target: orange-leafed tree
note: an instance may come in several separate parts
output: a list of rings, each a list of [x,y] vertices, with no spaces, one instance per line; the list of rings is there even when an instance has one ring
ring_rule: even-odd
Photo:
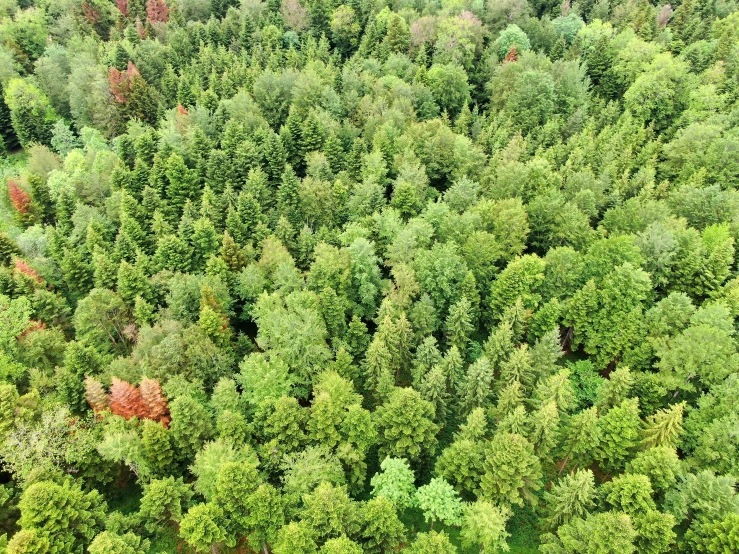
[[[146,11],[148,21],[153,24],[158,23],[166,23],[169,19],[169,9],[163,0],[148,0]]]
[[[9,199],[15,211],[14,216],[18,223],[24,226],[32,225],[35,221],[31,196],[22,188],[16,180],[9,178],[7,182]]]
[[[509,62],[516,62],[518,59],[518,54],[515,43],[514,44],[510,46],[510,48],[503,61],[504,63]]]
[[[158,380],[143,377],[140,383],[139,387],[144,409],[143,417],[157,421],[166,425],[170,422],[169,413],[169,407]]]
[[[123,16],[128,17],[129,17],[128,0],[116,0],[116,6]]]
[[[24,261],[19,258],[14,258],[14,268],[13,270],[14,274],[21,274],[33,280],[39,284],[43,284],[43,280],[40,276],[37,271],[32,268]]]
[[[85,397],[87,401],[96,413],[99,413],[109,408],[109,398],[101,383],[95,379],[87,375],[84,382],[85,386]]]
[[[108,78],[111,92],[118,103],[125,103],[129,100],[135,79],[141,78],[140,72],[130,60],[126,70],[120,71],[114,67],[110,67]]]
[[[13,206],[17,211],[25,214],[26,213],[30,212],[31,204],[31,198],[29,194],[21,188],[19,184],[14,179],[9,178],[7,183],[10,201]]]
[[[128,419],[135,416],[142,417],[145,412],[140,391],[137,387],[127,382],[114,377],[112,380],[110,391],[110,409],[112,413]]]

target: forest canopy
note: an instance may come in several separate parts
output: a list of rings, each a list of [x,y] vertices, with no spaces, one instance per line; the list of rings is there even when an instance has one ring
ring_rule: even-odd
[[[739,4],[732,0],[423,0],[0,0],[0,554],[237,554],[497,554],[739,553],[739,271]]]

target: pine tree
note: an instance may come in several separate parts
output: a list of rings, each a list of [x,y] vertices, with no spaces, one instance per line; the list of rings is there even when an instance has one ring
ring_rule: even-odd
[[[49,101],[44,94],[29,81],[18,78],[13,78],[6,85],[4,100],[10,111],[12,127],[22,146],[27,147],[34,143],[51,145],[52,129],[57,116]],[[4,138],[10,134],[5,131]]]
[[[235,538],[227,534],[224,525],[223,511],[214,503],[195,504],[181,520],[179,533],[186,543],[199,552],[218,552],[221,543],[231,546],[235,546]]]
[[[669,408],[660,410],[648,417],[643,434],[642,442],[646,448],[659,447],[677,447],[683,428],[682,429],[683,412],[686,405],[683,401],[682,403],[671,405]]]
[[[389,53],[402,53],[407,51],[410,39],[410,32],[406,22],[400,15],[393,13],[387,24],[387,33],[383,41],[383,45]]]
[[[152,259],[155,267],[161,270],[166,269],[173,271],[189,272],[192,264],[190,247],[180,236],[176,236],[172,234],[168,234],[158,238],[156,251]]]
[[[84,381],[85,385],[85,397],[88,403],[97,414],[109,408],[109,397],[100,383],[100,382],[89,376],[86,376]]]
[[[593,472],[588,469],[584,469],[574,473],[566,475],[562,480],[553,485],[551,489],[544,494],[547,513],[545,521],[547,527],[553,530],[561,525],[569,523],[573,519],[586,517],[594,505],[596,492]]]
[[[223,233],[223,239],[220,252],[220,256],[224,261],[231,271],[237,272],[246,265],[246,255],[243,249],[238,246],[227,230]]]
[[[608,471],[617,471],[621,469],[638,443],[642,425],[639,415],[639,405],[638,398],[631,398],[624,401],[607,412],[604,416],[599,419],[599,426],[601,430],[601,437],[596,456],[602,467]]]
[[[396,388],[389,395],[386,402],[379,407],[376,412],[381,456],[388,455],[402,457],[412,460],[417,460],[425,452],[432,452],[435,447],[438,428],[433,421],[434,410],[433,406],[422,398],[418,392],[409,388]]]
[[[527,434],[529,426],[529,417],[526,410],[526,408],[522,405],[517,406],[500,421],[497,425],[497,431],[503,433],[511,433],[525,436]]]
[[[186,166],[183,158],[177,154],[172,154],[166,161],[164,168],[164,172],[168,183],[166,187],[166,196],[170,205],[173,210],[173,214],[177,216],[181,214],[187,200],[195,200],[197,193],[197,178]]]
[[[450,345],[458,348],[461,352],[465,352],[470,339],[470,335],[474,330],[471,302],[465,297],[463,297],[450,307],[448,316],[445,322],[446,338]]]
[[[9,264],[14,256],[18,256],[21,252],[13,240],[4,233],[0,233],[0,264],[5,265]]]
[[[355,181],[360,181],[361,179],[364,162],[364,158],[367,153],[367,149],[365,141],[360,136],[354,140],[351,151],[350,151],[347,162],[347,169],[351,178]]]
[[[176,398],[171,402],[170,407],[171,416],[170,435],[179,459],[185,461],[192,461],[204,442],[212,436],[213,429],[211,415],[202,404],[189,395],[184,395]]]
[[[239,194],[238,203],[238,211],[240,219],[244,226],[246,234],[246,238],[250,238],[254,237],[255,233],[263,221],[263,210],[258,200],[252,193],[243,191]]]
[[[145,410],[140,391],[136,387],[125,381],[113,377],[110,389],[110,409],[113,414],[129,419],[132,417],[141,417],[145,412]]]
[[[332,172],[336,175],[345,168],[345,153],[340,139],[335,133],[331,132],[326,140],[324,147],[324,150]]]
[[[226,232],[232,237],[236,244],[245,244],[247,240],[247,229],[238,210],[233,205],[229,205],[227,210],[226,221]]]
[[[112,65],[119,71],[124,71],[128,66],[130,58],[129,54],[120,42],[116,44],[113,53],[113,61]]]
[[[231,338],[231,332],[228,317],[223,311],[223,307],[216,297],[213,289],[209,285],[204,285],[201,290],[200,314],[198,324],[208,337],[217,345],[223,348],[227,347]]]
[[[423,378],[420,385],[419,390],[423,398],[434,406],[435,416],[435,421],[443,427],[447,416],[447,406],[449,399],[449,394],[447,390],[447,381],[442,367],[437,365],[432,368]]]
[[[147,419],[143,422],[142,429],[141,442],[144,460],[153,477],[157,478],[166,477],[173,468],[174,462],[174,454],[168,430],[162,424],[151,419]]]
[[[461,402],[465,412],[470,414],[475,408],[487,406],[492,394],[492,385],[494,377],[494,368],[486,357],[482,356],[472,364],[468,368],[463,384]]]
[[[629,367],[621,365],[609,375],[609,380],[603,383],[598,391],[598,397],[596,401],[596,405],[600,410],[604,411],[618,405],[630,396],[630,392],[634,383],[634,378]]]
[[[65,402],[77,413],[81,413],[85,410],[86,392],[85,375],[99,373],[102,367],[102,362],[98,353],[92,348],[72,340],[67,346],[64,356],[64,364],[63,368],[65,377],[59,391]]]
[[[19,145],[18,138],[13,128],[11,121],[11,113],[5,101],[5,91],[2,83],[0,83],[0,135],[8,152],[15,150]]]
[[[437,459],[435,468],[436,474],[442,476],[448,481],[462,494],[467,497],[479,494],[480,482],[484,472],[483,463],[485,456],[485,443],[481,440],[475,440],[465,437],[459,437],[449,446],[445,448]]]
[[[277,197],[278,198],[277,205],[278,212],[290,222],[294,228],[300,228],[303,223],[303,219],[300,214],[299,184],[298,179],[291,166],[287,165],[281,177],[281,183],[278,190]]]
[[[558,438],[560,419],[559,412],[555,401],[550,401],[531,414],[529,424],[530,430],[528,437],[534,446],[535,452],[541,460],[548,460],[553,449],[558,443]]]
[[[541,487],[541,466],[539,460],[534,453],[533,446],[520,434],[497,433],[486,448],[486,455],[484,463],[484,472],[481,482],[483,496],[497,503],[511,503],[522,506],[524,499],[532,503],[534,499],[533,493]]]
[[[31,173],[27,177],[27,181],[30,187],[33,200],[32,210],[40,221],[44,223],[54,224],[54,206],[47,183],[39,176]]]
[[[601,427],[598,420],[597,408],[591,407],[580,412],[570,417],[563,429],[563,442],[564,458],[560,465],[560,475],[572,460],[581,467],[588,465],[594,458],[601,439]]]
[[[503,420],[507,416],[513,412],[518,406],[521,406],[524,398],[522,385],[517,381],[514,381],[499,393],[497,403],[494,410],[492,412],[494,417],[499,420]]]
[[[501,508],[483,500],[478,501],[466,507],[462,523],[461,537],[463,546],[470,547],[480,545],[480,552],[490,553],[510,550],[506,541],[510,534],[506,530],[506,523],[511,514],[507,508]]]
[[[8,552],[83,552],[104,524],[106,512],[106,505],[101,494],[95,490],[86,492],[73,480],[69,479],[58,483],[43,480],[30,484],[23,492],[18,503],[20,514],[19,524],[21,531],[14,536],[8,544]],[[28,541],[28,533],[32,536],[32,540]]]
[[[300,129],[300,151],[303,157],[310,152],[319,151],[322,149],[325,137],[325,132],[322,125],[313,113],[311,112],[302,123]]]
[[[285,165],[287,161],[287,155],[279,136],[274,133],[269,133],[267,139],[264,144],[264,153],[267,164],[267,173],[271,183],[280,183],[283,175],[286,169]]]
[[[531,384],[534,378],[534,374],[531,362],[530,350],[527,344],[523,344],[519,348],[515,348],[508,359],[501,364],[500,371],[501,383],[508,385],[516,381],[520,383],[525,388]]]
[[[142,377],[139,386],[142,401],[144,408],[143,413],[143,417],[159,422],[165,425],[169,424],[169,406],[158,381],[154,379],[150,379],[146,377]]]
[[[120,263],[118,270],[117,283],[117,291],[120,296],[128,306],[133,307],[137,296],[147,300],[151,300],[151,286],[147,277],[143,270],[138,264],[132,265],[125,260]]]
[[[92,289],[93,281],[93,274],[92,269],[78,250],[74,248],[65,248],[63,257],[60,264],[64,275],[64,279],[71,294],[75,298],[81,298]]]

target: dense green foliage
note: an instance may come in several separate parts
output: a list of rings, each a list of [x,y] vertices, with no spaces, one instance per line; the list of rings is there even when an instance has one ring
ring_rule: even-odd
[[[684,0],[664,5],[646,0],[347,0],[0,0],[0,501],[0,554],[156,554],[180,552],[305,554],[472,553],[612,554],[731,553],[739,550],[739,275],[734,243],[739,239],[739,9],[736,0]]]

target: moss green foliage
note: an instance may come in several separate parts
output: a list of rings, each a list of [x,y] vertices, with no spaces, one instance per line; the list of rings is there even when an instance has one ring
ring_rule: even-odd
[[[156,554],[181,552],[291,554],[497,554],[644,554],[737,552],[739,500],[739,282],[735,243],[739,237],[739,17],[736,1],[685,0],[663,5],[640,0],[523,0],[382,2],[305,0],[5,0],[0,3],[0,463],[6,483],[0,489],[0,550],[10,553]]]

